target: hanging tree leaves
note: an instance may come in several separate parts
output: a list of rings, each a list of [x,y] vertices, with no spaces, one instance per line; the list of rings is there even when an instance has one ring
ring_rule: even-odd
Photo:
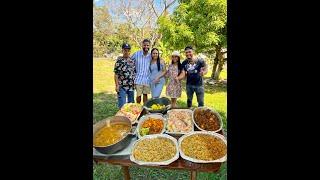
[[[227,48],[227,29],[226,25],[227,21],[227,0],[181,0],[178,7],[171,16],[164,16],[159,18],[158,23],[160,26],[159,30],[162,34],[162,39],[164,46],[168,49],[172,50],[176,49],[181,50],[187,45],[192,45],[196,48],[197,52],[210,53],[216,53],[216,65],[213,66],[213,73],[212,78],[218,79],[219,74],[216,70],[219,63],[224,63],[222,48]]]

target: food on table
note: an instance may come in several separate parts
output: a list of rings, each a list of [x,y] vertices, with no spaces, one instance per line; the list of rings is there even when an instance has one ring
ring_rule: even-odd
[[[185,155],[191,158],[208,161],[215,160],[221,158],[225,156],[227,152],[227,147],[225,143],[220,139],[216,137],[206,134],[195,134],[187,137],[182,140],[181,145],[181,149]]]
[[[134,122],[138,117],[142,111],[143,110],[143,106],[139,104],[135,103],[126,103],[126,105],[125,103],[118,113],[117,112],[116,116],[124,116],[130,119],[131,122]]]
[[[161,110],[165,108],[166,106],[165,105],[157,104],[153,104],[151,107],[152,110]]]
[[[149,133],[149,128],[141,128],[140,131],[140,135],[142,136],[150,134]]]
[[[164,122],[160,119],[154,118],[150,118],[146,120],[142,123],[140,133],[141,136],[152,134],[157,134],[161,133],[161,130],[162,132],[164,126]]]
[[[137,143],[133,151],[133,155],[136,160],[147,162],[159,162],[168,160],[173,158],[177,152],[177,150],[175,144],[170,139],[161,137],[156,137],[158,138],[147,138],[142,140],[138,142]]]
[[[129,132],[131,127],[127,124],[121,123],[117,123],[115,124],[108,124],[100,129],[95,135],[93,143],[96,146],[106,146],[117,143],[119,141],[123,138],[125,134]]]
[[[168,112],[168,121],[167,130],[170,132],[181,132],[183,133],[192,131],[192,125],[193,127],[192,120],[192,112],[186,111],[173,110],[173,111]]]
[[[199,108],[194,110],[194,118],[195,122],[201,129],[209,131],[215,131],[219,129],[220,127],[220,122],[218,118],[214,113],[214,112],[209,109],[205,109]]]
[[[129,112],[133,114],[140,114],[142,107],[142,105],[135,103],[127,103],[123,105],[122,110],[122,111],[127,112]]]

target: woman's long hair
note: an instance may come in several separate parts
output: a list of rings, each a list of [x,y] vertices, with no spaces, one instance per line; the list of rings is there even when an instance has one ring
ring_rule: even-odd
[[[158,51],[157,64],[158,71],[160,71],[160,54],[158,49],[157,48],[153,48],[151,51],[151,56],[152,58],[152,54],[154,50],[157,50]]]
[[[177,55],[178,59],[178,62],[177,60],[178,66],[178,74],[179,76],[182,70],[182,65],[180,61],[180,57],[178,56]],[[174,64],[173,59],[171,63],[172,64]]]

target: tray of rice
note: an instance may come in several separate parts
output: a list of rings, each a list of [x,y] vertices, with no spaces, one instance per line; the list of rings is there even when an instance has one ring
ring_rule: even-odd
[[[227,142],[224,136],[220,134],[214,132],[204,131],[197,131],[190,133],[183,136],[178,140],[179,151],[182,158],[189,161],[197,163],[206,163],[225,162],[227,159]]]
[[[152,135],[146,135],[134,143],[130,157],[131,161],[140,165],[149,165],[153,166],[164,165],[168,165],[173,162],[177,160],[179,157],[179,152],[177,140],[173,137],[165,134],[156,134]]]

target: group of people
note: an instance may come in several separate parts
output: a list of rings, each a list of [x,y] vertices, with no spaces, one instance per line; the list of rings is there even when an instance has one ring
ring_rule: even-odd
[[[134,103],[134,93],[136,90],[136,102],[140,104],[141,102],[141,96],[143,96],[143,104],[148,100],[148,94],[151,94],[152,98],[159,98],[166,82],[166,78],[168,78],[168,82],[166,90],[166,96],[171,98],[171,107],[177,107],[177,98],[180,98],[182,90],[181,84],[181,80],[186,79],[187,106],[190,108],[192,105],[193,94],[195,93],[197,97],[198,106],[204,106],[204,90],[203,77],[207,72],[207,66],[205,62],[202,58],[196,57],[193,54],[193,50],[192,46],[186,46],[185,51],[186,58],[181,64],[180,59],[180,54],[178,51],[174,51],[171,56],[171,63],[167,68],[164,60],[160,56],[159,50],[157,48],[153,48],[149,54],[150,44],[150,40],[146,39],[142,43],[142,50],[135,52],[131,57],[130,54],[131,46],[126,43],[122,45],[122,51],[123,55],[117,58],[114,69],[115,89],[118,95],[118,107],[121,108],[126,103]]]

